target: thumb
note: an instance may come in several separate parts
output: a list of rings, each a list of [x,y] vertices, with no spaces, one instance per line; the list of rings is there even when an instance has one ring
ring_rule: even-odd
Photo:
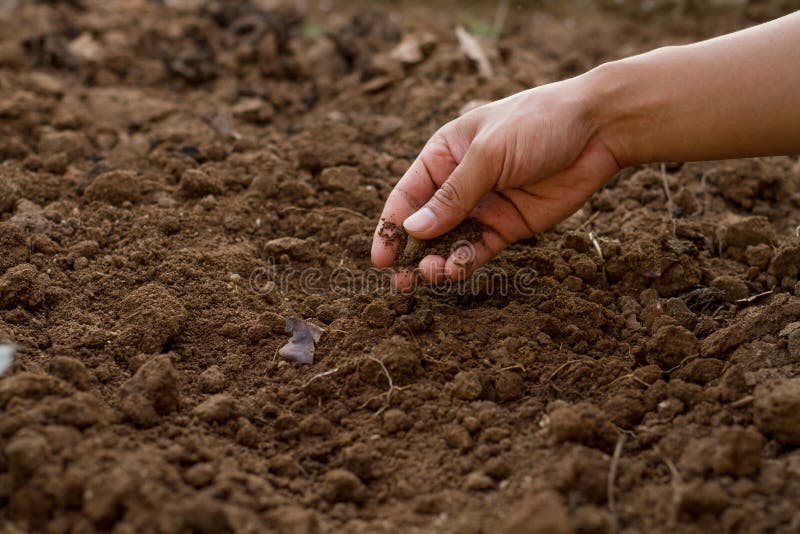
[[[449,176],[439,187],[425,205],[406,219],[403,224],[406,231],[418,239],[432,239],[451,230],[464,220],[485,194],[492,190],[497,182],[497,173],[492,171],[496,166],[491,157],[481,145],[473,142],[460,162]]]

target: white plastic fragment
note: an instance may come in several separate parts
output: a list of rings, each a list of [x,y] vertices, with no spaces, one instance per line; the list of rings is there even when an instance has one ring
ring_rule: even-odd
[[[0,345],[0,376],[2,376],[6,371],[10,369],[13,363],[15,354],[15,348],[11,345]]]

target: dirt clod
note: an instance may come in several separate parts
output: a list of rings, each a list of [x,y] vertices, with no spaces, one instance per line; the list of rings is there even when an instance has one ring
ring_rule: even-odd
[[[678,325],[668,325],[659,329],[647,343],[647,357],[648,363],[659,365],[663,369],[668,370],[678,365],[685,359],[698,353],[699,349],[699,344],[694,334],[683,327]]]
[[[139,369],[120,389],[119,407],[128,420],[142,427],[149,427],[158,423],[160,417],[178,409],[180,402],[180,396],[178,388],[178,376],[168,355],[160,355],[153,358],[143,365]]]
[[[754,402],[755,420],[758,427],[763,433],[772,435],[783,444],[796,446],[800,444],[800,378],[772,380],[758,385],[754,393]]]
[[[114,170],[98,175],[86,188],[84,194],[88,200],[93,201],[104,202],[115,205],[120,205],[126,202],[134,203],[140,200],[141,194],[141,190],[140,179],[136,172],[125,170]]]
[[[331,503],[348,502],[361,503],[366,499],[367,493],[367,489],[358,477],[350,471],[343,469],[333,469],[325,474],[322,481],[322,493],[324,498]]]
[[[483,389],[480,378],[476,373],[468,371],[460,371],[455,377],[452,383],[452,393],[456,398],[464,400],[473,400],[481,396]]]
[[[120,304],[119,335],[119,342],[143,352],[150,353],[159,353],[181,332],[187,319],[188,315],[182,304],[171,291],[160,285],[152,283],[140,287],[125,297]]]
[[[238,409],[237,402],[231,396],[224,394],[217,394],[210,397],[194,408],[192,411],[202,421],[214,423],[221,423],[236,416]]]

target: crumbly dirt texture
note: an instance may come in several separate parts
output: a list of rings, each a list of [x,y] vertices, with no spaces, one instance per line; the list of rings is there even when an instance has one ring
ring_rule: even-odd
[[[429,255],[435,255],[447,258],[458,247],[479,244],[483,242],[483,233],[490,229],[485,225],[474,219],[467,219],[454,229],[439,237],[429,240],[419,240],[410,235],[399,225],[392,225],[392,233],[398,245],[398,254],[393,264],[393,268],[403,268],[416,267],[421,259]],[[385,228],[387,223],[383,222]]]
[[[352,3],[190,0],[0,1],[0,340],[18,346],[16,361],[0,382],[0,530],[11,532],[580,532],[797,532],[800,528],[800,237],[800,168],[796,157],[638,167],[623,170],[575,216],[533,241],[512,245],[489,265],[514,283],[502,292],[493,278],[454,296],[426,289],[395,296],[387,285],[337,283],[370,274],[369,247],[386,196],[431,134],[466,106],[576,74],[606,59],[741,28],[799,7],[795,1],[511,2],[499,40],[492,37],[496,8],[471,4]],[[324,327],[313,365],[297,365],[277,357],[290,315]],[[494,72],[487,79],[460,48],[453,29],[458,23],[477,36]]]

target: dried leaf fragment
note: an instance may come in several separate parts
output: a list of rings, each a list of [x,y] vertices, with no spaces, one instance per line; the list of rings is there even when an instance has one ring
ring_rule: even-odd
[[[455,31],[457,37],[460,45],[461,49],[468,58],[476,63],[478,68],[479,74],[485,78],[489,78],[493,77],[493,69],[486,53],[476,38],[465,30],[462,26],[458,26]]]
[[[279,349],[278,354],[282,357],[289,360],[304,364],[311,364],[314,360],[315,345],[319,340],[324,330],[320,327],[314,324],[298,318],[292,317],[286,318],[286,334],[292,334],[291,340],[285,345]]]

